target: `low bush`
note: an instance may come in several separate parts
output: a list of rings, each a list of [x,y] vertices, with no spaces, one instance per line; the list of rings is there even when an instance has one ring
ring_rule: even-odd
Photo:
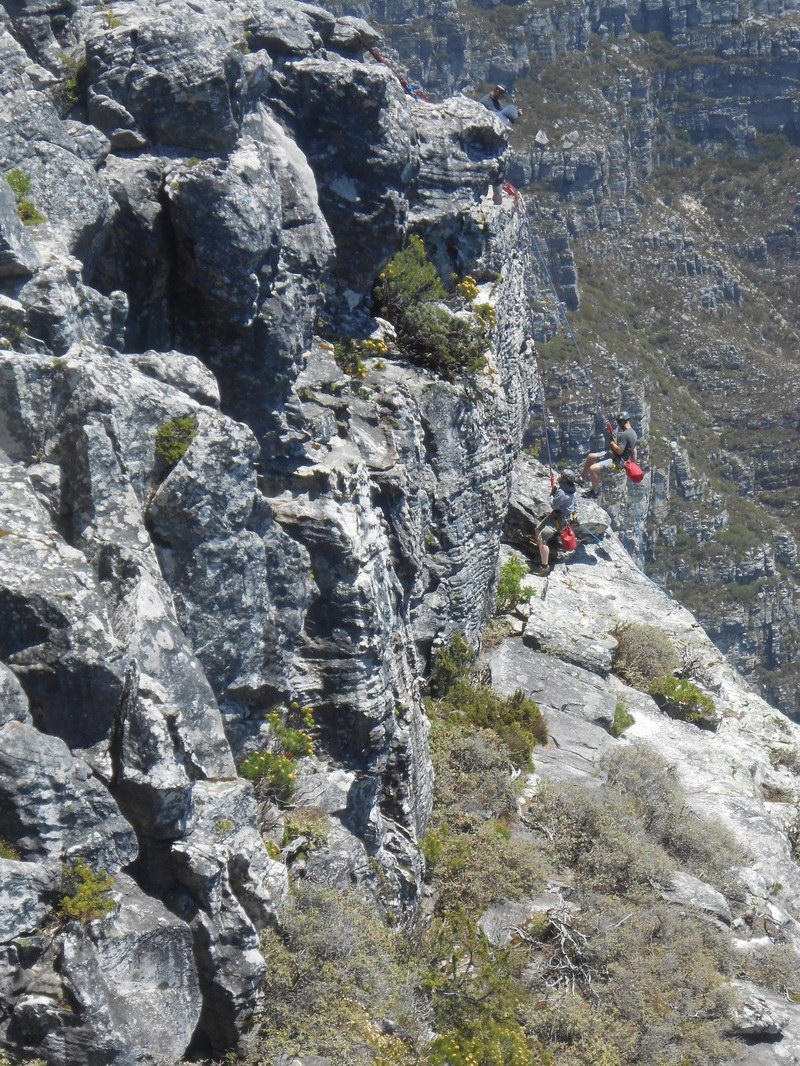
[[[68,111],[79,104],[84,97],[87,85],[88,63],[85,51],[77,55],[71,55],[67,53],[61,53],[59,57],[63,64],[66,72],[61,85],[61,94],[62,108]]]
[[[517,555],[512,555],[502,565],[500,569],[497,587],[497,611],[505,614],[520,604],[529,601],[533,594],[533,590],[522,586],[522,580],[531,573],[526,563]]]
[[[473,730],[460,723],[456,723],[434,716],[431,735],[431,745],[436,757],[436,799],[439,819],[450,829],[462,829],[464,825],[471,826],[475,815],[485,818],[500,819],[515,812],[519,793],[519,780],[515,778],[509,752],[499,736],[491,730]]]
[[[65,894],[59,901],[59,910],[62,917],[79,921],[85,923],[102,918],[114,910],[116,905],[110,894],[116,879],[103,871],[96,871],[85,860],[79,859],[64,866],[63,883]]]
[[[253,782],[260,799],[286,803],[291,799],[296,787],[296,764],[298,759],[312,754],[314,750],[312,732],[314,723],[312,709],[293,703],[287,707],[279,707],[266,715],[270,730],[268,746],[252,753],[241,763],[239,770],[241,776]]]
[[[618,644],[614,658],[614,672],[633,687],[647,691],[653,681],[676,670],[680,665],[677,652],[669,635],[656,627],[634,623],[626,623],[614,628],[613,634]]]
[[[526,960],[525,953],[514,947],[494,948],[467,914],[459,909],[435,920],[415,946],[417,955],[424,961],[423,984],[432,1004],[438,1035],[433,1042],[423,1061],[443,1066],[542,1066],[553,1061],[526,1033],[521,1021],[529,993],[522,981]]]
[[[648,1066],[718,1064],[734,1060],[736,1045],[727,1035],[736,998],[724,977],[728,964],[728,938],[710,925],[656,900],[648,900],[644,905],[607,896],[583,899],[580,915],[572,919],[574,945],[555,946],[564,967],[574,966],[577,986],[586,998],[566,995],[554,1001],[547,1011],[531,1010],[527,1022],[534,1035],[554,1051],[555,1062],[583,1066],[606,1064]]]
[[[754,944],[745,951],[738,952],[733,956],[732,969],[735,976],[755,983],[776,992],[787,999],[792,999],[797,1003],[797,997],[800,992],[800,956],[791,945],[785,943]]]
[[[382,272],[375,293],[379,311],[395,326],[399,348],[405,356],[451,378],[480,371],[485,365],[485,348],[484,327],[476,325],[472,319],[458,317],[443,304],[447,294],[434,266],[428,259],[422,239],[412,235],[407,246],[393,257]]]
[[[618,738],[634,723],[634,719],[624,701],[618,700],[615,707],[614,717],[611,729],[612,735]]]
[[[477,655],[461,633],[456,633],[447,645],[437,650],[433,658],[433,663],[428,682],[428,690],[434,697],[442,697],[460,680],[473,680]]]
[[[716,723],[716,707],[712,698],[702,693],[692,681],[667,675],[652,682],[649,688],[650,693],[661,708],[672,717],[695,724],[713,727]]]
[[[415,988],[416,973],[405,961],[402,937],[387,926],[375,907],[352,889],[297,885],[282,915],[281,932],[267,932],[262,939],[262,951],[266,960],[265,1009],[255,1020],[247,1040],[247,1063],[271,1062],[280,1055],[317,1054],[351,1066],[397,1066],[410,1061],[415,1044],[421,1040],[420,1027],[425,1014]]]
[[[576,881],[584,890],[638,898],[650,892],[652,883],[667,881],[672,865],[664,850],[648,837],[641,824],[620,798],[609,792],[601,794],[574,787],[547,785],[538,792],[531,805],[527,820],[531,826],[543,833],[547,841],[547,849],[557,867],[567,866],[573,871]]]
[[[362,380],[367,376],[368,368],[364,361],[362,347],[358,342],[350,338],[344,338],[333,343],[333,349],[334,359],[339,367],[352,377]]]
[[[462,822],[462,831],[455,831],[445,824],[430,833],[425,842],[425,855],[430,864],[437,891],[436,912],[443,915],[458,909],[476,920],[490,904],[503,900],[528,898],[542,888],[547,865],[536,846],[501,822],[483,821],[475,817],[472,828]]]
[[[487,686],[466,681],[461,681],[454,684],[437,708],[438,716],[453,722],[493,731],[503,743],[513,766],[524,769],[529,768],[532,749],[537,744],[546,744],[548,739],[546,722],[537,704],[520,690],[507,698],[502,698]]]
[[[184,416],[179,418],[168,420],[159,426],[156,434],[155,449],[156,455],[160,458],[171,468],[175,466],[186,453],[198,433],[198,423],[195,416]]]
[[[18,849],[11,843],[0,837],[0,858],[9,860],[20,861],[20,855]]]
[[[506,698],[501,697],[489,687],[479,682],[475,674],[476,655],[461,634],[456,634],[447,646],[436,653],[428,688],[439,698],[435,705],[428,700],[428,711],[436,721],[451,728],[468,726],[493,732],[503,745],[513,766],[520,768],[529,768],[532,748],[537,744],[546,744],[548,740],[547,724],[538,705],[521,690]]]
[[[647,835],[656,842],[674,859],[696,876],[729,891],[736,866],[745,864],[748,859],[735,837],[722,823],[705,818],[693,812],[688,805],[685,793],[673,768],[643,743],[636,743],[614,752],[604,762],[608,788],[622,797],[629,809],[640,821]]]
[[[6,179],[14,194],[16,202],[18,215],[23,223],[30,226],[46,223],[46,218],[34,205],[28,198],[31,191],[32,183],[30,177],[18,168],[14,168],[6,174]]]
[[[285,848],[299,839],[305,840],[301,851],[306,854],[324,847],[330,837],[331,827],[324,811],[316,807],[301,808],[297,807],[286,814],[281,842],[281,847]]]

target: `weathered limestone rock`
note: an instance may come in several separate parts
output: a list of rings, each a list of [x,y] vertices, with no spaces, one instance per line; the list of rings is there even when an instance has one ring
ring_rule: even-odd
[[[74,757],[61,739],[41,733],[31,725],[12,721],[0,729],[0,816],[6,833],[24,857],[61,859],[69,855],[82,855],[108,870],[126,866],[136,858],[137,844],[133,829],[120,813],[111,795],[93,775],[86,763]]]
[[[193,17],[188,5],[172,4],[157,21],[145,15],[135,26],[123,26],[118,32],[93,38],[88,43],[88,110],[90,121],[108,135],[114,147],[141,147],[144,142],[208,151],[228,151],[234,146],[239,130],[240,96],[243,88],[242,57],[222,27],[209,19]],[[143,138],[133,141],[131,133]]]
[[[0,728],[14,720],[28,724],[31,722],[27,698],[22,687],[13,672],[5,665],[0,662]]]
[[[128,877],[118,874],[112,893],[118,909],[106,918],[85,925],[74,921],[67,924],[31,967],[20,972],[18,988],[12,1004],[12,1029],[20,1046],[56,1061],[83,1061],[96,1055],[107,1061],[130,1064],[175,1060],[183,1052],[194,1030],[200,1012],[200,995],[194,968],[189,929],[160,904],[144,895]]]
[[[31,275],[39,261],[30,238],[19,216],[15,198],[7,182],[0,182],[0,278]]]
[[[663,889],[661,894],[663,899],[695,911],[700,914],[720,921],[726,925],[730,925],[732,918],[728,902],[722,894],[697,878],[682,871],[675,871],[671,877],[671,884]]]

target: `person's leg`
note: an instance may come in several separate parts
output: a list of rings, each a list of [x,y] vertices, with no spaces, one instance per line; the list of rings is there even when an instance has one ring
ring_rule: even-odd
[[[599,453],[589,453],[584,461],[582,471],[582,478],[585,482],[589,477],[589,471],[590,467],[599,457]]]
[[[588,459],[594,459],[597,461],[591,463],[585,471],[589,476],[591,484],[591,494],[599,494],[599,475],[601,471],[611,468],[613,464],[613,459],[590,455]]]
[[[549,554],[550,554],[548,542],[555,533],[555,528],[545,520],[536,527],[535,536],[538,550],[540,555],[541,565],[542,569],[547,568],[549,564]]]

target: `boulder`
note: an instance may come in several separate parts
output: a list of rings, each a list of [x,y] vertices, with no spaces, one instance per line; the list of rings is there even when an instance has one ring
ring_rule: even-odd
[[[38,258],[34,245],[19,215],[14,195],[7,181],[0,181],[0,278],[27,276],[34,272],[38,264]]]
[[[12,720],[0,730],[0,822],[24,858],[62,859],[70,855],[82,855],[94,864],[112,870],[129,864],[137,856],[137,842],[133,829],[123,817],[109,792],[92,774],[86,763],[72,755],[64,742],[58,738],[41,733],[31,725]]]
[[[200,1011],[200,996],[188,927],[156,901],[144,895],[130,878],[118,873],[112,892],[116,907],[108,917],[87,923],[69,921],[31,968],[19,973],[17,994],[12,1004],[12,1028],[14,1043],[24,1051],[46,1056],[49,1061],[68,1062],[104,1061],[130,1066],[141,1063],[174,1062],[182,1057],[195,1029]]]
[[[240,96],[244,86],[241,54],[219,24],[211,18],[198,18],[187,4],[171,4],[157,20],[143,18],[138,25],[92,38],[87,44],[87,104],[90,121],[109,137],[113,146],[142,147],[144,137],[148,143],[206,151],[230,152],[239,133]]]
[[[665,900],[685,907],[703,916],[717,920],[726,926],[730,926],[732,919],[730,908],[723,894],[694,876],[683,871],[675,871],[671,876],[671,884],[661,890],[661,896]]]
[[[0,662],[0,727],[14,720],[30,724],[31,719],[28,707],[28,701],[23,689],[13,672],[6,666]]]

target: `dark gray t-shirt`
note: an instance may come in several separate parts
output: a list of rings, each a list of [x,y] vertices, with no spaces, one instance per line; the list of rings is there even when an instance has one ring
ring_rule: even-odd
[[[501,102],[493,97],[490,92],[481,97],[480,103],[489,110],[497,112],[501,111],[505,105]]]
[[[618,432],[615,439],[618,446],[623,446],[624,450],[621,455],[616,456],[620,462],[626,462],[632,458],[637,445],[638,439],[637,435],[632,428]]]

